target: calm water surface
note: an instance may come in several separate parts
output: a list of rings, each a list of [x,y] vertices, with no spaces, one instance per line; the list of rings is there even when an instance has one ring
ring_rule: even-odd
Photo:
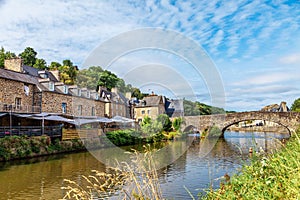
[[[283,135],[274,133],[248,133],[226,132],[225,139],[219,139],[210,152],[204,158],[200,152],[203,145],[198,138],[194,140],[186,152],[181,155],[176,161],[159,171],[159,176],[162,190],[165,198],[176,199],[192,199],[184,187],[186,187],[192,195],[196,198],[199,193],[203,193],[208,187],[218,188],[221,178],[226,173],[230,175],[238,171],[242,164],[246,162],[249,157],[248,152],[249,146],[257,149],[262,148],[267,152],[276,151],[280,146],[277,139],[288,138],[288,135]],[[63,193],[60,187],[63,186],[63,179],[70,179],[79,182],[81,181],[81,175],[89,175],[92,169],[96,169],[100,171],[105,171],[105,165],[101,163],[88,152],[79,153],[38,158],[30,160],[6,163],[0,163],[0,199],[58,199],[62,198]],[[170,157],[177,157],[177,150],[180,148],[184,149],[185,144],[180,141],[175,141],[173,144],[174,149],[170,151]],[[212,139],[209,143],[214,144]]]

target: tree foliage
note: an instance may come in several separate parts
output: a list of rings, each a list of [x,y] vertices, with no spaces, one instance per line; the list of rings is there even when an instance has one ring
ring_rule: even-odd
[[[291,107],[291,111],[300,112],[300,98],[299,98],[297,99],[293,102],[293,103]]]
[[[107,70],[104,70],[104,71],[100,73],[100,76],[98,81],[98,85],[104,87],[105,87],[109,90],[110,90],[115,87],[116,87],[117,83],[119,80],[119,78],[113,73]]]
[[[159,114],[156,120],[160,123],[162,124],[162,126],[163,130],[168,132],[172,130],[172,123],[168,115],[164,114],[160,114],[160,116]]]
[[[0,52],[0,68],[4,68],[4,60],[7,59],[16,58],[16,57],[15,53],[13,53],[9,51],[5,51],[4,47],[1,47]]]
[[[85,87],[89,89],[93,89],[96,90],[98,85],[98,80],[100,79],[101,73],[104,70],[99,66],[92,66],[87,69],[80,70],[77,75],[76,83],[81,87]]]
[[[23,59],[23,63],[26,65],[30,66],[34,66],[35,62],[36,64],[36,60],[37,52],[31,47],[26,47],[24,51],[18,55]]]
[[[59,68],[60,66],[61,68],[61,64],[57,62],[51,62],[51,63],[48,68],[50,69],[48,70],[58,70]]]
[[[47,65],[45,60],[43,59],[41,59],[37,58],[34,65],[32,66],[35,68],[43,70],[47,69]]]
[[[176,118],[175,118],[172,123],[173,128],[177,131],[179,131],[182,123],[183,121],[184,120],[180,117]]]
[[[220,108],[204,104],[205,103],[196,102],[198,101],[194,102],[188,100],[184,100],[183,105],[184,103],[184,112],[185,116],[191,116],[202,115],[219,114],[224,114],[225,112],[226,111],[222,108]]]

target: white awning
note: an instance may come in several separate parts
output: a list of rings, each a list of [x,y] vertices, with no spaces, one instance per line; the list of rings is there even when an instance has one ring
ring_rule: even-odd
[[[133,122],[135,121],[132,119],[120,116],[114,116],[111,120],[114,122],[128,123]]]
[[[8,113],[0,113],[0,117],[4,116]]]
[[[66,118],[59,116],[53,115],[48,116],[44,117],[44,120],[57,121],[66,122],[70,123],[74,123],[74,120]]]

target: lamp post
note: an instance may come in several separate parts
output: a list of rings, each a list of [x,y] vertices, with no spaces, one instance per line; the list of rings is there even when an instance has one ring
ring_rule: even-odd
[[[10,113],[9,111],[10,118],[10,136],[12,133],[12,105],[9,106],[9,109]]]

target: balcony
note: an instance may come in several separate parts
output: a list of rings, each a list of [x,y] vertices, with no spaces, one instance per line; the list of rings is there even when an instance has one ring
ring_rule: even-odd
[[[21,105],[9,104],[4,103],[0,103],[0,112],[5,112],[22,113],[40,113],[41,111],[41,107],[39,106]]]

